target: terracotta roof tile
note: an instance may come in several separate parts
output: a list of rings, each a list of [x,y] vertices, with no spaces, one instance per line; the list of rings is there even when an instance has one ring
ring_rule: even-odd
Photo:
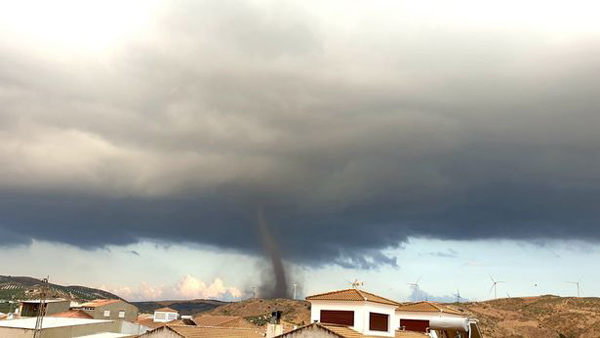
[[[155,330],[168,330],[174,332],[180,336],[186,338],[228,338],[232,337],[243,338],[262,338],[266,335],[258,329],[244,328],[221,327],[199,326],[188,326],[168,325]],[[156,332],[154,330],[149,332]],[[139,337],[145,337],[143,335]]]
[[[292,333],[297,332],[314,327],[318,327],[340,338],[381,338],[378,336],[374,336],[364,335],[357,331],[349,327],[345,326],[329,324],[313,323],[308,325],[301,327],[295,330],[291,331]],[[394,338],[425,338],[429,335],[422,333],[418,332],[406,331],[396,331]],[[277,337],[286,337],[290,332],[284,334]]]
[[[168,307],[162,307],[164,308],[160,308],[156,310],[154,311],[156,312],[163,312],[178,313],[178,311]]]
[[[423,301],[424,302],[411,303],[400,305],[397,309],[397,311],[406,312],[418,312],[439,313],[444,313],[460,315],[465,315],[458,311],[443,305],[431,302]]]
[[[334,291],[310,296],[306,297],[306,300],[325,300],[348,301],[367,301],[389,305],[397,306],[401,304],[394,301],[362,290],[356,289],[346,289],[344,290]]]
[[[141,315],[140,314],[135,322],[139,324],[153,329],[162,326],[166,325],[168,323],[162,322],[154,322],[153,316]]]
[[[93,319],[93,316],[92,316],[85,312],[78,310],[69,310],[71,311],[67,311],[50,315],[47,316],[49,317],[53,317],[72,318],[76,318]]]

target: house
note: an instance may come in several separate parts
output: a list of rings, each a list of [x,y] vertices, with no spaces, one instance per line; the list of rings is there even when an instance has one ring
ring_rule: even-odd
[[[165,325],[139,336],[141,338],[227,338],[231,337],[242,338],[264,338],[265,334],[258,329],[248,328],[221,327],[209,326],[195,326],[173,325]]]
[[[154,323],[155,322],[160,322],[164,323],[179,319],[179,315],[178,311],[167,307],[163,307],[165,308],[160,308],[156,310],[155,310],[153,318]]]
[[[367,336],[349,327],[341,325],[325,324],[316,322],[311,324],[304,326],[276,337],[279,338],[357,338],[378,337],[376,336]],[[418,332],[402,331],[396,331],[393,337],[396,338],[429,338],[428,334]]]
[[[96,319],[105,319],[124,320],[130,322],[135,322],[138,315],[138,308],[120,299],[98,299],[81,304],[76,309],[84,312]]]
[[[391,337],[395,337],[395,330],[399,327],[395,324],[395,310],[400,305],[399,303],[356,288],[336,291],[310,296],[305,298],[311,303],[311,321],[326,324],[331,324],[345,326],[363,335],[374,336]]]
[[[425,302],[402,304],[394,301],[356,288],[330,292],[306,297],[311,304],[311,324],[279,336],[280,337],[308,337],[310,332],[317,336],[328,337],[332,335],[339,337],[403,337],[423,335],[435,338],[454,338],[459,337],[482,338],[476,320],[468,317],[462,312],[440,304]]]
[[[49,299],[44,301],[45,305],[45,314],[50,315],[62,312],[68,311],[70,302],[64,299]],[[41,301],[42,300],[24,300],[20,302],[19,311],[21,317],[37,317],[38,313]]]
[[[78,337],[108,333],[117,334],[121,337],[134,337],[137,332],[123,332],[120,321],[73,318],[45,317],[42,323],[42,336],[45,338],[61,338]],[[35,330],[36,322],[36,318],[23,318],[19,319],[0,321],[0,337],[5,338],[28,338],[32,337]]]

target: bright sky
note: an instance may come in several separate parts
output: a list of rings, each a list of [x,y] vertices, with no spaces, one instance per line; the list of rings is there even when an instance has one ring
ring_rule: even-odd
[[[600,289],[594,281],[600,279],[600,272],[585,267],[594,266],[600,257],[597,247],[582,242],[556,243],[541,245],[503,241],[479,241],[467,242],[414,239],[402,249],[390,253],[398,258],[399,267],[365,270],[326,266],[315,268],[290,266],[293,276],[290,284],[295,282],[303,289],[302,296],[348,287],[348,282],[357,279],[365,282],[365,289],[397,300],[408,301],[412,290],[408,284],[422,277],[419,283],[422,290],[434,297],[445,297],[452,300],[458,288],[462,297],[473,300],[484,300],[492,298],[490,277],[507,282],[498,286],[498,297],[552,294],[563,296],[576,296],[576,287],[565,281],[580,281],[584,296],[598,296]],[[242,298],[249,296],[253,286],[260,282],[258,274],[265,268],[261,263],[262,258],[222,252],[200,247],[167,246],[147,243],[87,251],[68,246],[35,241],[30,247],[14,247],[3,250],[4,256],[15,258],[4,261],[2,273],[7,275],[50,276],[52,282],[68,285],[77,284],[107,289],[132,300],[162,299],[210,298],[240,299],[225,292],[232,288],[239,290]],[[215,288],[215,279],[222,279],[223,287]],[[184,283],[188,290],[181,288]]]

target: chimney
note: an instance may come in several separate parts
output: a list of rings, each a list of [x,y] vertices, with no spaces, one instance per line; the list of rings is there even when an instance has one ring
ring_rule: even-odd
[[[281,311],[276,311],[272,312],[270,321],[267,325],[267,327],[266,338],[272,338],[280,335],[283,334],[283,326],[281,323]]]

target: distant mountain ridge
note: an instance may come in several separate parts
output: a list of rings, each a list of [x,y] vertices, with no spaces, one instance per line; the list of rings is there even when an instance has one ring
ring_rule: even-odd
[[[40,295],[42,281],[36,278],[24,276],[8,276],[0,275],[0,300],[10,300],[37,299]],[[77,300],[82,301],[94,299],[123,299],[112,293],[102,290],[83,286],[73,285],[65,286],[48,282],[48,298],[63,298],[71,300]]]

